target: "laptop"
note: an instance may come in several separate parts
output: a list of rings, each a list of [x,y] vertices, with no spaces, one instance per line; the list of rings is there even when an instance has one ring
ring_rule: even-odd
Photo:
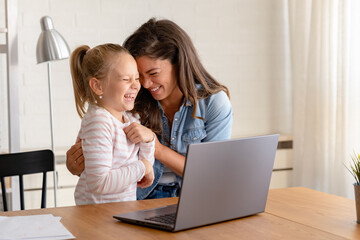
[[[279,134],[220,141],[192,144],[188,146],[181,190],[178,204],[151,209],[121,214],[112,217],[123,222],[155,228],[173,232],[240,218],[264,212],[275,158]]]

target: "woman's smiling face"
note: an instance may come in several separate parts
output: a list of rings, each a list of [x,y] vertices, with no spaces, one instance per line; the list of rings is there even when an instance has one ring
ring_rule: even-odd
[[[169,60],[165,59],[166,60],[154,59],[146,56],[136,57],[136,61],[138,68],[141,85],[145,88],[149,90],[152,95],[154,99],[160,101],[165,100],[170,97],[174,91],[179,91],[179,89],[174,67]]]

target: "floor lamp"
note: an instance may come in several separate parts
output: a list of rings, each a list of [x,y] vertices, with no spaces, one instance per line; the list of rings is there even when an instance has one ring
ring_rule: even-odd
[[[45,16],[40,19],[41,27],[42,31],[39,37],[37,44],[36,55],[38,64],[45,62],[47,63],[48,77],[49,102],[50,110],[50,117],[51,139],[51,147],[55,155],[54,136],[53,120],[52,99],[51,71],[50,65],[51,61],[62,60],[70,57],[70,49],[68,45],[62,36],[55,30],[53,26],[52,20],[49,16]],[[55,208],[57,205],[57,185],[56,166],[56,162],[54,162],[54,171],[53,175],[54,183],[54,194]]]

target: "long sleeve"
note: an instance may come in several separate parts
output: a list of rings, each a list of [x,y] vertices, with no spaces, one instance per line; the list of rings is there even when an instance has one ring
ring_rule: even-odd
[[[126,156],[120,154],[118,155],[114,155],[117,149],[123,149],[128,152],[126,137],[121,129],[116,129],[109,117],[104,114],[96,114],[90,118],[83,126],[81,135],[83,152],[85,160],[86,183],[89,190],[96,194],[108,194],[119,193],[123,191],[132,184],[136,183],[138,181],[143,177],[145,170],[144,164],[140,161],[127,162]],[[119,167],[114,167],[114,157],[120,162]]]
[[[231,129],[233,121],[232,109],[230,101],[225,92],[222,91],[206,99],[208,108],[207,110],[205,128],[207,135],[203,142],[206,142],[220,140],[230,139],[231,135]]]
[[[146,158],[153,166],[155,160],[154,156],[155,150],[155,139],[156,135],[154,133],[154,137],[153,141],[146,143],[140,142],[139,145],[139,160]],[[133,114],[130,114],[126,115],[129,120],[129,123],[134,122],[141,124],[139,118],[140,120],[140,118],[139,114],[131,115]]]
[[[154,156],[155,148],[155,139],[156,135],[154,133],[154,137],[153,141],[152,141],[148,143],[140,143],[139,146],[139,160],[146,158],[153,166],[155,160]]]

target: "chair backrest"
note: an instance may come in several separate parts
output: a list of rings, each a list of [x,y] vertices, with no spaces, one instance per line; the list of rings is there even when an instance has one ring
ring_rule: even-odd
[[[54,153],[50,150],[39,150],[37,151],[24,152],[16,153],[4,154],[0,154],[0,176],[4,209],[4,212],[8,210],[6,198],[6,189],[5,184],[4,177],[15,176],[19,176],[20,194],[20,198],[21,210],[24,210],[24,197],[23,178],[22,176],[26,174],[43,173],[42,195],[41,204],[41,208],[46,208],[46,172],[50,171],[54,171]]]

